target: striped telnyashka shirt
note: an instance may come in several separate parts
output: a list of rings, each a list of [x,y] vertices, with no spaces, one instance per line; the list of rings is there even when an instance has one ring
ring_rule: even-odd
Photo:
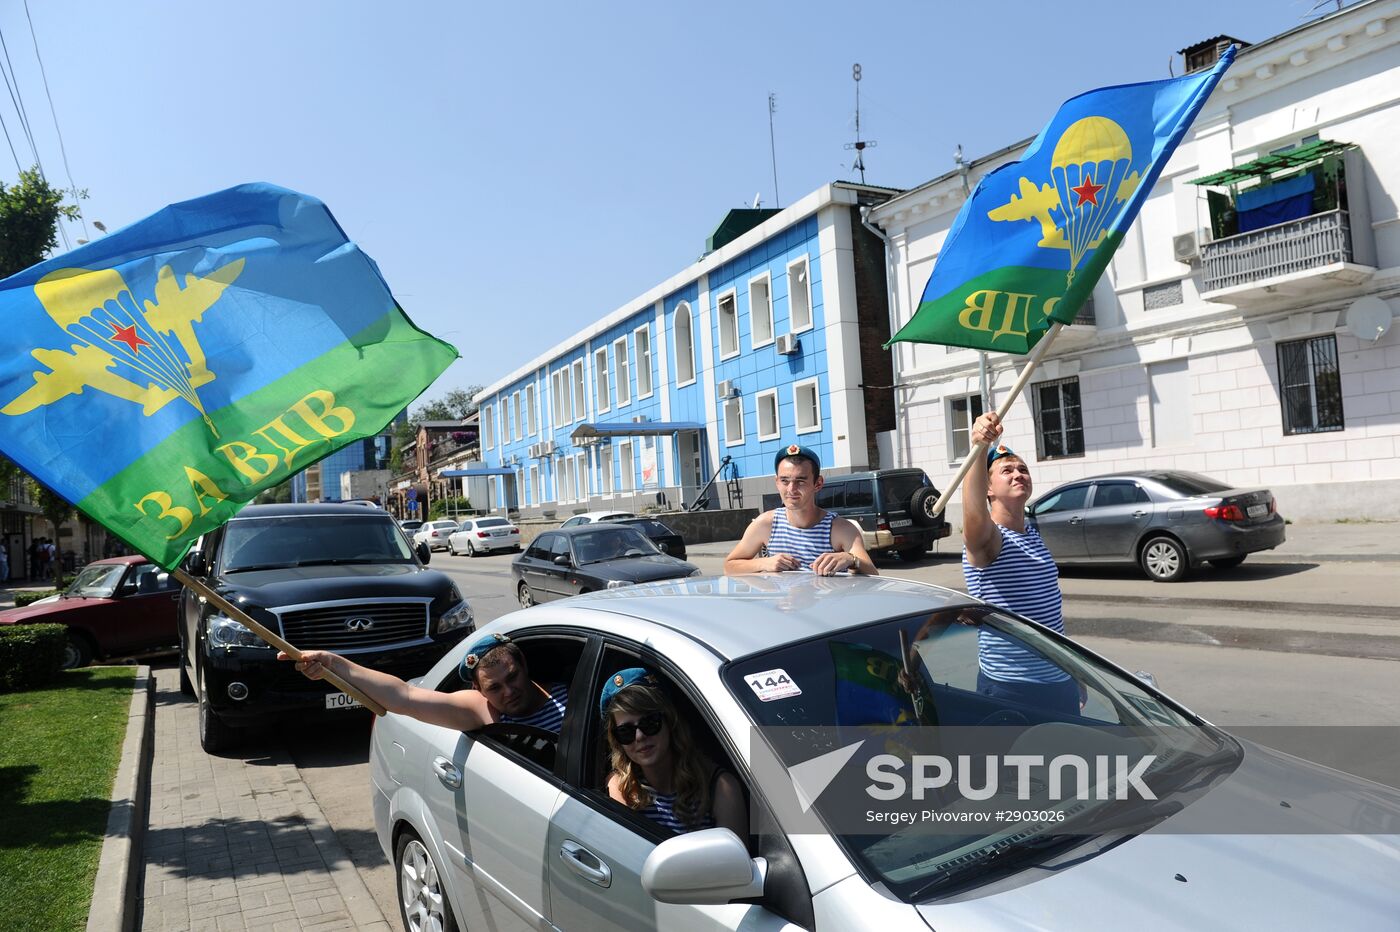
[[[686,824],[675,812],[676,794],[662,794],[651,792],[652,802],[641,809],[640,813],[653,821],[674,832],[681,833],[716,827],[712,814],[707,813],[694,824]]]
[[[529,715],[518,717],[502,713],[499,721],[528,725],[558,734],[561,729],[568,697],[568,685],[561,683],[547,685],[549,697],[539,709]]]
[[[1002,540],[1001,552],[991,566],[980,568],[972,566],[964,549],[963,570],[969,595],[1017,613],[1059,633],[1063,633],[1062,600],[1055,563],[1038,532],[1032,525],[1023,534],[998,525]],[[991,679],[1018,682],[1062,682],[1070,677],[1058,666],[993,630],[983,626],[979,631],[979,656],[981,669]]]
[[[827,511],[817,525],[810,528],[796,528],[787,521],[785,506],[775,510],[767,547],[768,555],[790,554],[799,560],[803,568],[810,569],[812,561],[822,554],[832,552],[831,533],[834,513]]]

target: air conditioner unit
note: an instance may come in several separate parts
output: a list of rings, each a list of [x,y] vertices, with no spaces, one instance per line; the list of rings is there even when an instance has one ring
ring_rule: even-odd
[[[530,445],[528,448],[528,456],[532,458],[539,458],[539,450],[540,444],[536,443]]]
[[[775,346],[777,353],[787,355],[793,354],[799,351],[800,347],[800,340],[792,334],[779,335],[775,339]]]
[[[718,383],[717,390],[717,397],[722,400],[737,397],[739,393],[737,388],[731,380],[723,380]]]
[[[637,415],[632,418],[632,423],[643,423],[648,420],[647,416],[643,415]]]
[[[1178,235],[1173,238],[1173,248],[1174,260],[1188,264],[1199,257],[1199,244],[1197,234],[1192,232]]]
[[[547,440],[539,444],[539,456],[547,456],[553,454],[556,446],[555,441],[551,440]]]

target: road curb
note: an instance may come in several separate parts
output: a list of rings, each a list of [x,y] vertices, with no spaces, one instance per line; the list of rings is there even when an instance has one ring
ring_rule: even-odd
[[[1089,602],[1148,606],[1162,609],[1213,608],[1237,611],[1275,612],[1329,617],[1338,613],[1346,613],[1357,617],[1376,618],[1400,621],[1400,609],[1387,606],[1329,603],[1310,603],[1262,600],[1162,597],[1121,594],[1079,593],[1064,592],[1063,599],[1067,602]]]
[[[140,900],[138,887],[141,877],[142,843],[147,825],[146,813],[149,791],[154,728],[154,679],[148,666],[140,665],[136,670],[126,734],[112,792],[112,801],[99,860],[87,926],[88,932],[131,932],[135,927]]]

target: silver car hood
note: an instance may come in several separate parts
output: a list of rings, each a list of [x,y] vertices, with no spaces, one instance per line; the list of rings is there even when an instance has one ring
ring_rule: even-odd
[[[1186,809],[1149,831],[1094,855],[1091,847],[1068,856],[1058,871],[1033,868],[959,896],[917,907],[933,930],[1057,930],[1070,929],[1235,930],[1243,928],[1394,930],[1400,905],[1400,792],[1244,741],[1245,757],[1235,772]],[[1257,819],[1285,834],[1174,834],[1174,821],[1189,818],[1196,825]]]

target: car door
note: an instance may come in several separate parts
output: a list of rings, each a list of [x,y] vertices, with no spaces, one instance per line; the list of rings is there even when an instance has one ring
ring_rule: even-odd
[[[1086,554],[1090,560],[1134,560],[1138,539],[1151,522],[1152,506],[1148,494],[1138,483],[1128,480],[1109,480],[1096,482],[1088,507],[1084,512],[1083,528]]]
[[[130,650],[139,651],[173,645],[177,642],[178,603],[180,586],[156,565],[147,563],[131,566],[117,591],[113,608],[117,623],[112,626],[108,650],[113,653]]]
[[[573,569],[572,557],[568,535],[557,534],[552,537],[550,544],[549,559],[543,568],[544,579],[547,590],[547,598],[552,600],[566,597],[573,594],[569,584]],[[561,557],[567,558],[568,562],[562,565],[556,562]]]
[[[529,587],[533,600],[538,603],[549,600],[549,578],[547,572],[551,558],[550,551],[552,543],[557,535],[551,534],[542,534],[534,540],[519,561],[521,580]]]
[[[1086,556],[1083,528],[1085,510],[1090,484],[1082,483],[1058,489],[1035,504],[1032,515],[1039,533],[1056,561],[1082,559]]]

